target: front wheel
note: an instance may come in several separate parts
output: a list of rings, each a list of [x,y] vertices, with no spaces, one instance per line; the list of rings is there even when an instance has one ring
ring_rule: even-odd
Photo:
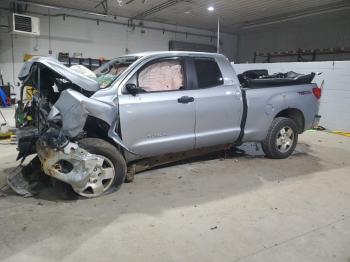
[[[114,191],[119,188],[125,179],[126,171],[126,164],[124,158],[114,146],[104,140],[93,138],[87,138],[79,141],[79,146],[90,153],[98,156],[103,159],[100,165],[96,166],[90,175],[90,179],[87,181],[85,186],[79,191],[74,191],[71,186],[63,182],[56,180],[54,180],[53,186],[55,187],[62,199],[76,199],[79,195],[88,198],[94,198]]]
[[[262,148],[267,157],[275,159],[283,159],[288,157],[292,154],[295,149],[298,139],[298,130],[297,126],[293,120],[289,118],[277,117],[273,121],[267,135],[266,139],[262,143]]]

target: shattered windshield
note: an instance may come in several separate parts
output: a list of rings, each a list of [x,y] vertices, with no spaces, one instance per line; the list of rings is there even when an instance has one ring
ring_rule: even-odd
[[[114,59],[98,68],[93,72],[96,74],[96,80],[99,84],[101,88],[105,88],[111,85],[127,68],[139,58],[140,57],[130,56],[124,56],[126,57],[121,57]]]

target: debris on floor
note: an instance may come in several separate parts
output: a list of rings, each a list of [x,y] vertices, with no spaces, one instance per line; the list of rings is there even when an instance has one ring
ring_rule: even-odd
[[[311,129],[313,130],[320,131],[324,131],[327,129],[319,125],[313,128]]]
[[[0,188],[0,197],[4,197],[8,195],[4,192],[10,187],[7,185],[6,185]]]
[[[321,126],[318,126],[318,127],[308,130],[311,131],[323,131],[333,134],[341,135],[343,136],[350,137],[350,132],[335,130],[336,131],[329,130]]]
[[[25,177],[23,173],[23,166],[19,166],[13,170],[8,176],[7,178],[7,182],[10,188],[15,192],[20,195],[24,197],[31,197],[35,194],[31,191],[32,187],[29,182]]]
[[[10,138],[13,134],[14,136],[14,132],[13,128],[11,128],[8,122],[3,114],[0,109],[0,114],[3,122],[4,123],[0,122],[0,139],[5,139]]]
[[[24,197],[31,197],[37,194],[36,190],[39,186],[43,184],[44,180],[48,178],[40,174],[42,173],[40,162],[37,156],[31,160],[31,161],[27,166],[20,165],[10,172],[7,178],[7,183],[10,188],[15,192],[20,195]]]
[[[0,139],[10,139],[14,134],[13,128],[12,130],[7,124],[1,124],[0,129]]]
[[[331,133],[344,136],[349,137],[350,137],[350,132],[336,131],[334,131]]]

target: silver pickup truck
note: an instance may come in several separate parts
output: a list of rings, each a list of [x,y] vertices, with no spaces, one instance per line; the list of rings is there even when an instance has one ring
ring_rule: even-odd
[[[245,142],[260,142],[267,157],[278,159],[289,157],[296,147],[298,135],[317,124],[320,117],[318,113],[321,89],[311,82],[316,74],[302,75],[291,72],[284,74],[269,75],[266,70],[249,71],[237,76],[228,59],[221,54],[186,52],[153,52],[125,56],[114,59],[93,72],[83,73],[64,66],[55,59],[42,57],[33,59],[24,65],[18,77],[23,81],[22,94],[16,113],[19,159],[32,154],[37,154],[36,162],[39,162],[44,173],[52,178],[54,186],[64,193],[72,192],[84,197],[96,197],[116,189],[125,181],[131,181],[135,172],[149,168],[159,164],[222,148],[234,147]],[[24,86],[32,86],[35,91],[31,102],[23,99]],[[16,190],[15,174],[8,178],[9,185]]]

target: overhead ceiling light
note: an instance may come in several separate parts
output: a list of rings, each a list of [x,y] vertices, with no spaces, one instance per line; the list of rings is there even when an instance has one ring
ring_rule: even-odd
[[[209,12],[212,12],[216,9],[212,6],[210,6],[207,8]]]
[[[187,14],[191,14],[192,10],[190,9],[188,9],[183,13]]]

